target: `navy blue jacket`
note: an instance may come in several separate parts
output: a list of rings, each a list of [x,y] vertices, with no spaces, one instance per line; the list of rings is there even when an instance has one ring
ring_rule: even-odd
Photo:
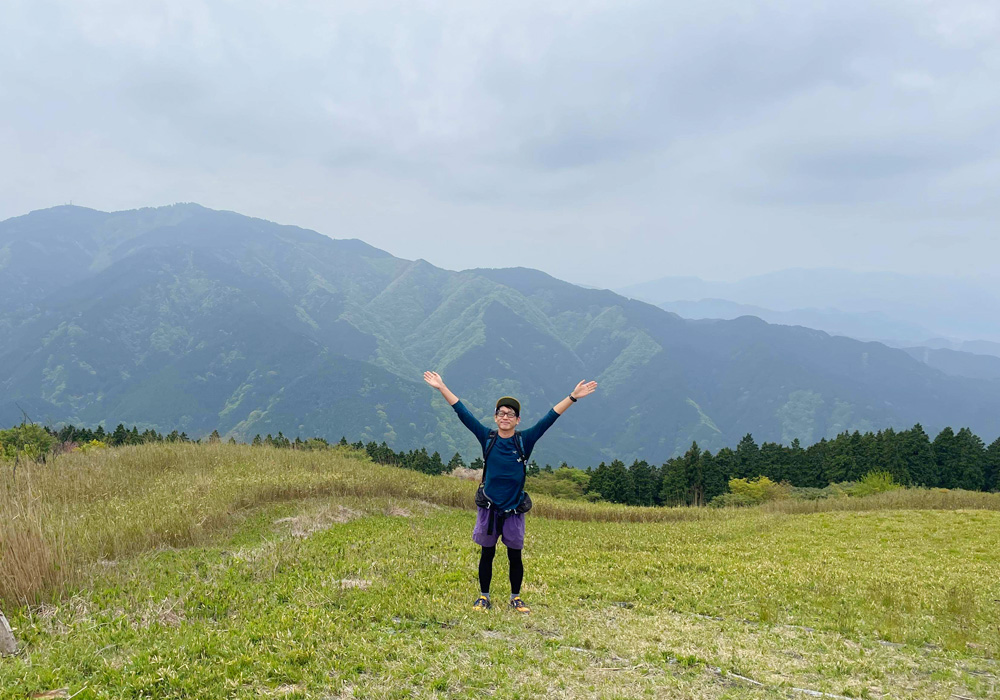
[[[518,456],[513,437],[503,438],[498,436],[495,444],[489,455],[489,466],[486,472],[484,491],[488,498],[501,510],[510,510],[520,505],[522,479],[524,475],[524,467],[517,460]],[[522,443],[526,456],[530,454],[536,442],[555,421],[560,416],[551,408],[548,413],[532,427],[521,432]],[[459,400],[453,407],[462,423],[476,436],[483,449],[487,446],[490,429],[475,418]]]

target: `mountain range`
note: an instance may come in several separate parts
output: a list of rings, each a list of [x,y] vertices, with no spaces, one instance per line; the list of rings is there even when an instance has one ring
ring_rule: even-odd
[[[661,460],[684,451],[694,439],[709,450],[735,444],[748,431],[760,440],[812,442],[845,430],[923,425],[931,432],[946,426],[968,426],[989,442],[1000,432],[1000,380],[950,376],[901,350],[797,326],[773,325],[747,315],[733,320],[690,321],[656,306],[605,290],[581,288],[527,268],[451,271],[399,258],[354,239],[336,239],[308,230],[188,204],[110,213],[66,205],[0,221],[0,425],[17,422],[24,412],[39,422],[113,426],[119,422],[202,437],[213,430],[245,440],[266,433],[384,442],[398,450],[418,447],[475,457],[477,445],[440,397],[420,380],[423,369],[436,369],[476,415],[488,421],[496,397],[509,393],[521,399],[526,427],[584,379],[597,379],[601,388],[558,420],[532,455],[541,463],[587,465],[611,458]]]
[[[692,277],[666,277],[616,290],[621,294],[656,304],[690,318],[734,318],[741,315],[755,315],[769,322],[803,325],[836,334],[867,340],[876,340],[899,347],[948,345],[948,349],[985,354],[1000,354],[1000,329],[995,320],[1000,314],[1000,281],[995,279],[855,271],[825,268],[782,270],[730,282],[715,282]]]

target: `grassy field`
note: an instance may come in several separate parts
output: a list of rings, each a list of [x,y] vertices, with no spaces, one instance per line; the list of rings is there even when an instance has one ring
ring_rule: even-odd
[[[249,447],[158,445],[79,455],[0,477],[0,600],[23,647],[19,656],[0,660],[0,698],[20,698],[51,690],[79,698],[284,697],[543,697],[806,698],[812,693],[868,698],[988,698],[1000,694],[1000,585],[1000,498],[996,496],[921,492],[885,494],[821,512],[700,509],[640,509],[539,500],[529,519],[524,596],[535,612],[525,619],[498,607],[486,614],[472,614],[477,549],[470,540],[472,483],[370,465],[349,452],[306,453]],[[495,600],[507,598],[506,557],[498,554],[494,582]]]

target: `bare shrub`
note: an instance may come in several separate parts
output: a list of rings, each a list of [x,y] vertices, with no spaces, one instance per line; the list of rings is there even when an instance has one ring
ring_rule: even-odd
[[[413,517],[411,511],[406,508],[395,503],[390,502],[384,510],[384,514],[393,517],[407,517],[405,518]]]
[[[473,469],[462,467],[457,467],[447,474],[449,476],[464,480],[479,482],[482,477],[482,470]]]
[[[335,508],[329,507],[316,512],[302,514],[290,517],[286,517],[276,520],[275,524],[287,525],[290,529],[293,536],[305,538],[316,532],[326,530],[334,524],[342,524],[362,516],[361,512],[339,505]]]

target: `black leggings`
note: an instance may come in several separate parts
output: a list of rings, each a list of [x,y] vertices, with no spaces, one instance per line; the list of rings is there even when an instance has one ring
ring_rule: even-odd
[[[489,594],[492,577],[492,567],[496,550],[496,546],[482,548],[479,566],[479,572],[480,592]],[[510,567],[511,594],[519,595],[523,576],[522,550],[507,547],[507,551]]]

